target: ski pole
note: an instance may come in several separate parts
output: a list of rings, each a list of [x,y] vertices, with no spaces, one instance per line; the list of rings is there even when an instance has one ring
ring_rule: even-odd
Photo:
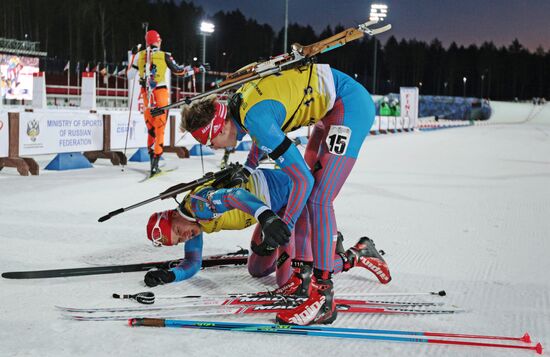
[[[356,297],[363,296],[420,296],[424,295],[437,296],[442,296],[442,297],[447,295],[444,289],[439,291],[421,292],[399,293],[362,293],[352,294],[354,293],[348,294],[342,294],[344,297],[344,295],[349,297],[358,296]]]
[[[133,327],[138,326],[184,328],[228,331],[249,332],[294,335],[307,335],[311,336],[374,340],[401,342],[421,343],[489,347],[515,349],[534,350],[537,354],[542,354],[542,346],[539,342],[534,346],[503,344],[468,341],[441,339],[433,339],[418,337],[404,337],[350,332],[355,329],[337,328],[342,332],[323,330],[327,327],[283,325],[244,323],[231,323],[207,321],[179,320],[140,318],[134,318],[127,321],[129,325]]]
[[[124,150],[123,156],[126,157],[126,152],[128,140],[130,124],[132,110],[134,93],[135,84],[136,83],[132,82],[131,94],[130,95],[129,110],[127,126]],[[134,61],[135,57],[136,54],[132,54],[131,60],[128,65],[126,73],[128,73]],[[141,44],[137,44],[137,52],[139,52],[140,47],[141,49]],[[122,166],[122,171],[124,171],[124,163]],[[127,77],[128,83],[129,84],[130,83],[128,78]],[[135,77],[134,80],[135,82]]]
[[[309,330],[314,331],[337,332],[357,333],[368,334],[398,335],[432,337],[451,337],[465,339],[484,339],[510,341],[518,341],[528,343],[532,342],[530,335],[526,332],[522,337],[517,337],[470,334],[436,332],[420,331],[398,330],[376,329],[354,328],[344,328],[325,326],[305,326],[283,325],[279,325],[255,323],[256,324],[249,324],[259,328],[264,327],[282,326],[282,328],[297,330]],[[233,325],[233,323],[216,322],[222,326],[229,325]]]

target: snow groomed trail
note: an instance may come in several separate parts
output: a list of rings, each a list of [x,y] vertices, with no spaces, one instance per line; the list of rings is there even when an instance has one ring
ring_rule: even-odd
[[[534,108],[529,104],[493,103],[494,117],[483,125],[452,129],[368,137],[358,161],[335,204],[338,224],[344,236],[346,249],[364,234],[374,239],[378,248],[384,250],[394,280],[384,287],[368,272],[355,269],[334,277],[337,293],[429,291],[446,290],[449,296],[424,298],[469,310],[462,314],[430,316],[343,315],[331,326],[521,336],[527,330],[535,342],[550,343],[550,239],[550,155],[550,105]],[[365,354],[372,356],[508,356],[531,355],[535,352],[473,347],[330,339],[310,336],[259,335],[231,332],[141,328],[130,328],[123,322],[80,322],[63,319],[53,306],[107,306],[132,304],[111,299],[112,292],[133,293],[145,290],[142,273],[23,281],[0,279],[0,355],[105,356],[167,355],[176,353],[188,356],[241,356]],[[202,174],[199,157],[181,161],[169,153],[165,165],[180,169],[155,180],[140,183],[148,164],[131,164],[125,172],[100,159],[93,169],[59,172],[42,170],[40,176],[20,177],[14,169],[6,168],[0,172],[0,271],[88,266],[161,260],[180,257],[182,247],[154,249],[145,238],[145,224],[151,211],[172,208],[173,202],[161,201],[123,214],[99,225],[96,220],[105,213],[158,194],[170,185],[197,178]],[[258,291],[274,287],[275,278],[252,279],[244,267],[206,269],[187,282],[151,289],[160,295],[209,294]],[[205,240],[205,254],[223,253],[249,246],[250,230],[209,235]],[[271,323],[273,319],[265,316],[208,317],[217,321]],[[215,171],[223,153],[205,158],[205,170]],[[52,157],[37,157],[42,168]],[[232,160],[244,161],[245,153],[236,153]]]

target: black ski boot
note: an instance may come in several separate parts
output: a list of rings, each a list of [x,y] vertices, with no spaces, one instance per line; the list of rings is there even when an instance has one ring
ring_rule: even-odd
[[[153,155],[151,160],[151,164],[150,177],[152,177],[157,174],[161,172],[159,165],[160,156],[157,155]]]

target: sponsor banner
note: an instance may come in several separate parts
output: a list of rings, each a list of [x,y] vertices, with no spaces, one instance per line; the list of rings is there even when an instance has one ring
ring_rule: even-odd
[[[128,136],[127,148],[133,149],[147,146],[147,128],[142,114],[136,111],[133,112],[129,120],[127,111],[125,112],[115,112],[103,113],[106,114],[110,114],[111,118],[111,129],[110,134],[111,150],[119,150],[124,149],[126,141],[126,136]]]
[[[97,114],[93,114],[86,111],[39,111],[35,112],[20,112],[19,137],[19,152],[21,156],[70,152],[79,152],[103,150],[103,120],[101,116]]]
[[[413,129],[417,127],[418,119],[418,113],[419,91],[417,87],[401,87],[400,90],[401,116],[403,120],[403,124],[405,129]]]
[[[127,133],[128,133],[128,137],[127,148],[136,148],[147,147],[147,142],[148,130],[143,116],[144,115],[137,111],[133,111],[129,121],[127,111],[121,112],[102,112],[102,114],[111,114],[111,131],[110,135],[111,145],[111,150],[123,150],[125,146]],[[170,122],[168,119],[167,122],[164,134],[164,146],[170,146]]]
[[[0,157],[7,157],[9,154],[9,129],[8,116],[7,112],[3,111],[0,111]]]

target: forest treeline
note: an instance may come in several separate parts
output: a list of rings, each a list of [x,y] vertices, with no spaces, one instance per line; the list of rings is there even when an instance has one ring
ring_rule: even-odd
[[[205,18],[205,10],[192,2],[137,0],[104,0],[84,1],[62,0],[15,0],[0,2],[0,37],[40,41],[40,49],[48,53],[48,57],[40,61],[45,72],[61,72],[69,59],[73,65],[79,61],[82,71],[86,65],[113,68],[126,60],[127,50],[139,43],[143,43],[143,23],[147,22],[150,28],[158,31],[163,39],[163,49],[170,51],[179,63],[192,64],[194,56],[201,60],[202,37],[198,32],[199,23]],[[350,74],[372,91],[373,85],[373,51],[376,44],[378,53],[376,93],[396,92],[400,86],[419,86],[422,94],[482,96],[494,99],[550,97],[550,53],[541,48],[531,52],[515,40],[507,46],[495,46],[491,41],[478,45],[463,46],[452,43],[446,47],[437,39],[428,42],[390,37],[383,42],[366,37],[336,50],[320,56],[318,60]],[[240,10],[225,12],[220,11],[207,19],[216,25],[216,31],[207,38],[206,59],[212,69],[219,71],[233,71],[251,62],[284,52],[283,31],[244,16]],[[329,25],[319,34],[310,27],[294,23],[288,26],[288,43],[310,44],[356,24]]]

